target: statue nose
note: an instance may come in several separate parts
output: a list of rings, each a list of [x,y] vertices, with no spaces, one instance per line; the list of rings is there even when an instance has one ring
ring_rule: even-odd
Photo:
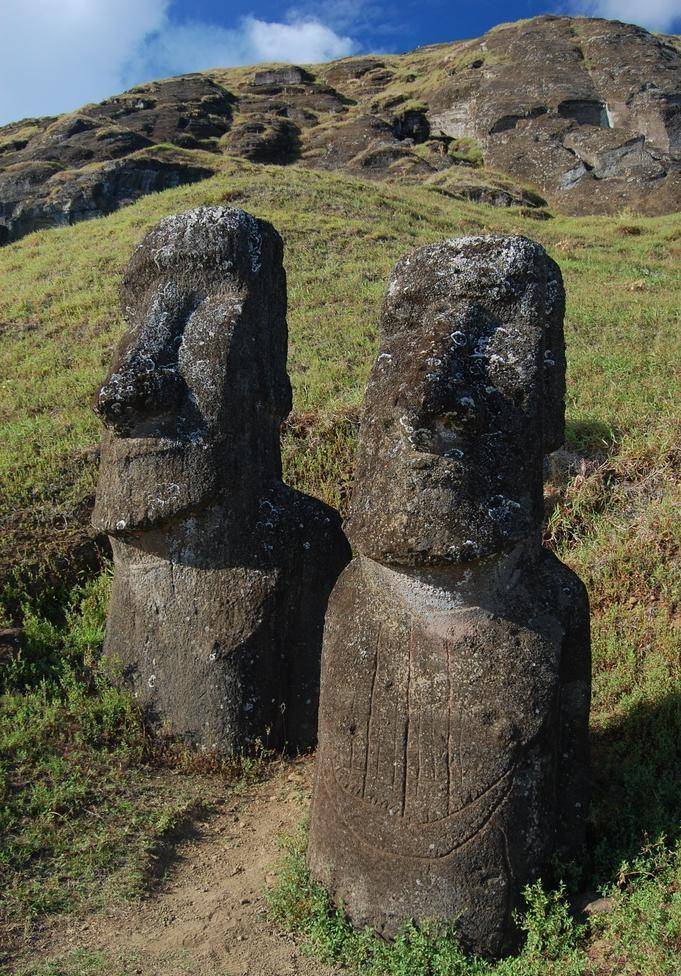
[[[177,350],[172,341],[155,350],[149,349],[142,335],[139,342],[120,351],[114,362],[107,378],[95,397],[93,406],[96,413],[107,426],[122,436],[130,435],[140,425],[147,425],[155,418],[167,416],[178,404],[186,387],[183,379],[177,370]]]

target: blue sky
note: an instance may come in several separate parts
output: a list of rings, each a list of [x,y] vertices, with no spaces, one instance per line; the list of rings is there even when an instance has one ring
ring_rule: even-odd
[[[56,114],[108,96],[142,81],[213,67],[272,61],[315,62],[371,51],[400,52],[418,45],[478,36],[497,23],[549,12],[585,14],[615,18],[661,31],[681,31],[681,0],[500,0],[292,0],[284,4],[261,0],[23,0],[0,0],[0,36],[4,42],[0,65],[0,124],[30,116]]]

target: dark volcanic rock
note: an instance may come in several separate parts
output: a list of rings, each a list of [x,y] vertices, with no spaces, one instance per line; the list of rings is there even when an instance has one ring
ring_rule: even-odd
[[[398,145],[391,126],[388,122],[376,116],[362,115],[311,132],[306,141],[306,158],[318,167],[332,169],[344,168],[358,155],[376,146],[389,144]]]
[[[118,668],[155,727],[181,737],[196,748],[230,753],[263,744],[301,748],[314,744],[323,618],[329,592],[350,555],[337,512],[282,483],[279,429],[292,404],[287,371],[286,290],[281,238],[271,226],[239,210],[214,206],[161,220],[135,251],[125,274],[121,302],[129,325],[94,407],[106,425],[93,525],[111,537],[115,571],[103,653]]]
[[[386,82],[393,78],[393,73],[386,68],[385,62],[381,59],[373,57],[356,57],[341,60],[322,67],[323,75],[328,82],[335,86],[343,86],[353,82],[360,82],[363,86],[368,79],[374,84],[377,77]]]
[[[434,156],[431,161],[411,151],[415,140],[404,133],[414,130],[410,123],[405,123],[407,129],[401,129],[397,123],[372,115],[360,115],[335,124],[320,127],[308,135],[305,141],[304,163],[316,168],[333,169],[343,169],[351,173],[373,179],[383,179],[388,175],[397,175],[406,172],[412,174],[431,174],[440,164],[451,165],[451,160],[443,160],[443,156]]]
[[[393,125],[393,132],[398,139],[410,139],[417,144],[425,142],[430,137],[430,125],[424,110],[416,109],[407,109],[396,115]]]
[[[397,142],[376,145],[355,157],[347,167],[350,172],[367,177],[382,179],[389,174],[399,175],[406,172],[410,174],[431,174],[435,169],[427,161],[413,153],[409,147]]]
[[[280,87],[294,85],[299,85],[306,81],[311,81],[312,77],[303,69],[294,65],[281,66],[282,67],[257,71],[254,75],[251,84],[256,87],[266,87],[270,88],[274,86]]]
[[[653,214],[681,210],[681,57],[673,41],[631,25],[597,19],[543,16],[493,29],[480,39],[426,47],[405,55],[347,58],[308,70],[292,65],[275,66],[244,75],[244,71],[215,70],[211,76],[194,74],[142,86],[62,117],[23,120],[0,129],[0,239],[11,240],[35,226],[29,221],[13,226],[13,207],[40,211],[50,227],[36,164],[48,163],[60,170],[71,170],[129,156],[158,144],[239,155],[253,162],[290,163],[300,159],[304,166],[343,170],[371,179],[423,182],[438,170],[464,162],[447,154],[448,143],[467,143],[475,166],[484,162],[488,184],[500,174],[535,191],[553,207],[568,213],[615,213],[626,209]],[[32,175],[17,181],[17,165]],[[480,202],[503,202],[482,193]]]
[[[540,208],[546,206],[546,201],[537,194],[533,192],[512,184],[491,179],[487,182],[479,182],[469,179],[458,182],[448,178],[450,173],[446,173],[440,185],[433,179],[427,183],[428,187],[447,196],[459,199],[490,205],[496,207],[519,207]]]
[[[650,213],[666,211],[669,188],[662,186],[667,181],[678,190],[681,95],[681,59],[675,48],[641,28],[610,21],[548,16],[493,29],[482,40],[469,42],[465,52],[468,59],[478,52],[482,63],[479,71],[457,69],[454,56],[449,81],[433,88],[428,97],[432,130],[453,136],[467,135],[480,141],[487,165],[536,185],[551,203],[571,213],[615,212],[625,205]],[[623,146],[643,136],[637,151],[638,168],[594,170],[588,159],[603,145],[604,133],[609,146]]]
[[[213,148],[211,141],[224,133],[230,126],[234,96],[205,76],[196,74],[136,87],[120,96],[108,100],[98,105],[88,106],[83,110],[92,118],[101,122],[108,121],[139,133],[155,143],[172,142],[185,148]]]
[[[289,119],[276,116],[254,116],[248,121],[234,126],[221,142],[222,151],[235,154],[258,163],[286,164],[296,161],[300,152],[300,129]]]
[[[109,213],[143,194],[163,190],[212,175],[212,169],[181,157],[130,157],[134,153],[167,141],[188,149],[217,149],[217,139],[226,132],[231,123],[233,97],[224,89],[200,74],[137,87],[99,104],[86,106],[80,111],[54,119],[28,120],[8,128],[10,148],[0,154],[0,243],[10,242],[32,231]],[[121,160],[115,166],[96,166],[111,160]],[[21,132],[30,134],[19,139]]]
[[[327,85],[310,82],[299,86],[272,86],[266,89],[255,86],[246,86],[241,93],[239,104],[240,112],[244,114],[279,114],[293,119],[313,115],[318,119],[319,115],[337,116],[347,112],[348,100],[333,88]]]
[[[319,722],[320,738],[309,847],[309,869],[360,928],[368,923],[390,937],[406,919],[455,922],[466,948],[493,957],[512,948],[516,938],[512,918],[524,885],[542,875],[555,855],[570,859],[580,853],[588,804],[589,616],[587,593],[578,578],[541,545],[543,453],[559,446],[563,439],[565,365],[563,335],[564,294],[559,270],[540,247],[524,238],[455,239],[418,250],[398,263],[390,279],[381,318],[381,349],[367,386],[348,532],[356,555],[334,588],[326,618]]]
[[[201,180],[213,174],[213,169],[169,160],[152,155],[137,155],[79,170],[59,170],[55,164],[41,163],[16,164],[0,173],[0,231],[0,243],[8,243],[36,230],[67,225],[108,214],[150,192],[156,192]]]

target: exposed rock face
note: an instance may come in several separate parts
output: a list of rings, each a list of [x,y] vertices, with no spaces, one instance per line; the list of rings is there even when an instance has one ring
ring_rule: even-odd
[[[312,77],[303,69],[294,65],[287,65],[279,68],[256,71],[251,82],[254,87],[273,87],[294,86],[299,85],[305,81],[313,81]]]
[[[286,289],[280,237],[271,226],[239,210],[214,206],[162,220],[135,250],[125,276],[121,301],[129,325],[94,407],[106,425],[93,525],[111,536],[115,568],[104,655],[122,666],[124,676],[153,722],[199,748],[227,752],[252,747],[258,739],[275,746],[303,747],[314,743],[322,626],[328,593],[350,554],[336,511],[282,483],[278,428],[292,405],[287,371]]]
[[[248,121],[235,126],[224,138],[221,143],[223,151],[237,154],[254,162],[276,164],[284,164],[292,162],[299,156],[300,146],[300,128],[286,117],[252,115]]]
[[[9,140],[1,139],[6,130],[0,129],[0,243],[8,243],[36,230],[105,215],[147,193],[162,190],[210,176],[214,170],[187,152],[157,154],[144,152],[157,144],[170,142],[187,151],[213,149],[218,138],[230,127],[233,96],[204,76],[196,75],[138,87],[98,105],[88,105],[78,112],[63,117],[27,121],[9,127]]]
[[[108,214],[148,193],[160,191],[203,179],[213,174],[212,169],[150,153],[143,153],[79,170],[60,171],[48,163],[19,164],[6,170],[0,177],[5,197],[0,206],[0,245],[22,237],[29,232],[50,227],[69,225]]]
[[[443,63],[451,77],[428,96],[432,129],[453,136],[467,135],[480,141],[487,165],[534,184],[557,208],[570,213],[609,213],[626,206],[652,213],[678,208],[681,203],[680,137],[681,125],[681,58],[676,47],[640,28],[610,21],[548,16],[495,28],[479,41],[472,41]],[[608,162],[604,167],[593,159],[604,154]],[[637,152],[628,151],[633,139]]]
[[[539,246],[521,237],[458,239],[420,249],[398,263],[390,279],[381,320],[382,345],[367,387],[348,533],[356,555],[335,586],[327,613],[323,654],[318,763],[308,858],[313,877],[325,885],[358,926],[369,924],[391,936],[405,919],[456,921],[466,947],[492,957],[514,945],[512,914],[525,884],[541,874],[555,852],[569,858],[580,851],[588,802],[588,725],[590,670],[588,597],[580,580],[541,545],[542,456],[562,443],[564,415],[563,289],[559,269]]]
[[[34,229],[62,223],[65,208],[77,219],[95,212],[75,203],[82,189],[74,172],[170,143],[186,152],[174,162],[179,183],[213,171],[205,151],[213,152],[215,169],[219,169],[221,153],[233,154],[255,162],[342,170],[363,178],[431,184],[440,171],[476,165],[481,193],[467,198],[506,207],[528,192],[546,198],[551,206],[568,213],[614,213],[623,208],[653,214],[678,210],[681,205],[681,59],[675,39],[652,35],[641,28],[605,20],[546,16],[497,27],[480,39],[432,46],[403,55],[350,58],[308,68],[278,65],[251,72],[221,70],[145,85],[63,117],[26,120],[0,129],[0,241],[11,241]],[[515,181],[510,197],[494,192],[499,173]],[[134,198],[126,185],[102,214]],[[61,205],[53,207],[50,190],[58,173]],[[468,159],[456,149],[462,139],[474,150]],[[201,155],[192,163],[185,154]]]

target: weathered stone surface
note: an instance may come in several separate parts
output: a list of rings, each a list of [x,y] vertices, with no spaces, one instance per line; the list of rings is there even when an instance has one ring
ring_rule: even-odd
[[[396,114],[393,125],[393,132],[398,139],[411,139],[413,143],[418,144],[427,141],[430,135],[430,127],[425,110],[419,109],[406,109]]]
[[[399,145],[388,122],[378,117],[369,115],[356,117],[348,121],[342,121],[311,133],[306,142],[307,157],[319,168],[337,169],[347,167],[355,157],[378,145]]]
[[[214,206],[163,219],[135,250],[123,282],[122,305],[129,325],[94,407],[106,425],[93,525],[111,536],[115,570],[105,645],[105,656],[119,666],[152,722],[199,748],[227,752],[253,747],[258,739],[275,746],[304,747],[314,742],[322,625],[328,593],[350,554],[335,511],[282,483],[278,427],[292,406],[287,368],[286,291],[281,239],[271,226],[239,210]]]
[[[60,170],[53,164],[42,162],[11,167],[0,174],[0,192],[5,200],[0,205],[0,245],[16,240],[33,231],[58,226],[65,226],[111,213],[148,193],[157,192],[200,180],[212,175],[212,169],[176,159],[168,159],[159,154],[142,153],[84,169]]]
[[[556,852],[570,858],[580,851],[588,802],[589,616],[586,592],[578,578],[541,545],[543,454],[562,442],[564,405],[563,289],[559,269],[539,246],[521,237],[456,239],[420,249],[399,262],[390,278],[381,320],[381,347],[366,392],[348,534],[356,555],[333,589],[325,625],[318,762],[308,858],[313,877],[325,885],[358,926],[370,924],[390,937],[405,919],[456,921],[465,947],[492,957],[512,947],[515,937],[511,916],[525,884],[540,875]]]
[[[297,125],[288,119],[275,116],[260,116],[254,115],[248,121],[235,126],[221,141],[221,147],[224,152],[234,153],[254,162],[278,164],[287,164],[295,161],[300,154],[300,131]]]
[[[136,87],[121,95],[61,117],[25,121],[10,127],[9,145],[0,154],[0,243],[8,243],[36,230],[108,214],[139,196],[211,176],[213,172],[203,160],[189,159],[181,152],[144,156],[144,150],[169,141],[182,150],[217,150],[217,140],[231,125],[233,98],[225,89],[199,74]]]
[[[375,94],[383,89],[394,77],[393,72],[388,68],[383,60],[375,57],[355,57],[334,62],[322,67],[324,77],[330,84],[341,88],[354,96],[365,96]]]
[[[390,174],[397,175],[406,172],[411,174],[416,173],[430,174],[435,171],[433,166],[425,159],[413,153],[409,147],[396,142],[391,142],[375,145],[355,157],[348,166],[349,172],[371,178],[381,179]]]
[[[292,85],[299,85],[305,81],[312,80],[310,75],[304,69],[294,65],[286,65],[278,68],[266,69],[258,71],[254,74],[251,84],[257,87],[285,86]]]
[[[555,206],[570,213],[609,213],[626,206],[652,213],[665,212],[671,195],[680,206],[678,139],[681,123],[681,59],[677,50],[661,38],[633,25],[597,19],[546,16],[497,27],[479,40],[472,41],[444,61],[450,72],[449,79],[421,97],[429,103],[431,129],[452,136],[470,136],[482,144],[486,165],[535,185]],[[623,171],[593,168],[588,157],[598,152],[605,132],[610,142],[622,145],[642,135],[646,141],[638,153],[643,165]],[[478,70],[470,70],[470,60],[477,55],[480,62]]]
[[[497,552],[538,533],[542,514],[542,456],[562,444],[565,364],[562,328],[564,301],[560,273],[539,246],[520,238],[462,238],[419,250],[398,263],[390,280],[381,318],[382,348],[366,392],[361,446],[357,463],[357,488],[348,525],[355,543],[364,555],[398,565],[437,565],[467,561]]]
[[[409,116],[387,120],[375,115],[361,115],[319,128],[306,135],[303,162],[316,168],[333,169],[343,169],[353,174],[372,179],[384,179],[389,175],[402,175],[406,169],[413,174],[430,174],[443,165],[452,165],[451,160],[443,160],[441,153],[433,152],[431,160],[412,151],[415,140],[411,136],[417,134],[417,141],[422,141],[421,136],[427,137],[427,130],[419,127],[418,121]]]
[[[202,155],[194,164],[178,157],[177,166],[192,165],[210,175],[205,152],[233,154],[257,163],[293,163],[316,168],[340,169],[366,179],[423,183],[435,172],[467,162],[456,151],[457,142],[469,144],[473,164],[484,167],[485,185],[503,175],[543,197],[555,208],[566,213],[618,213],[624,208],[654,215],[681,209],[681,59],[677,42],[632,25],[598,19],[545,16],[496,27],[479,39],[430,46],[402,55],[348,58],[307,69],[283,64],[252,72],[224,69],[148,84],[58,118],[28,119],[0,128],[0,242],[11,241],[36,228],[63,224],[63,208],[44,205],[49,176],[128,157],[160,145]],[[517,206],[516,198],[484,193],[467,195],[472,201]],[[61,191],[68,210],[69,186],[76,197],[80,187],[69,177]],[[72,214],[94,215],[94,208],[73,205]],[[36,221],[13,216],[36,212]],[[31,179],[16,176],[23,168]]]
[[[496,175],[487,175],[484,171],[466,166],[456,166],[434,174],[424,183],[427,188],[446,196],[499,207],[525,207],[534,209],[546,207],[546,201],[538,194],[503,177]]]

